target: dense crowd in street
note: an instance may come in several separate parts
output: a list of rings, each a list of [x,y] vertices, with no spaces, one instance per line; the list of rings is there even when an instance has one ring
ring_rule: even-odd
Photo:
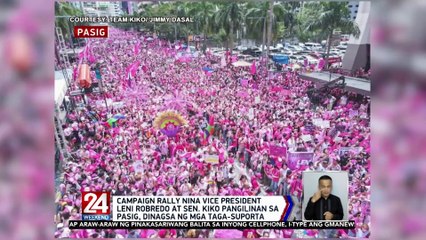
[[[90,49],[90,57],[83,57],[94,68],[99,66],[103,87],[107,89],[104,94],[86,94],[86,105],[68,112],[63,127],[69,151],[73,157],[61,163],[64,167],[57,193],[55,223],[57,227],[55,236],[62,238],[138,238],[215,237],[220,238],[263,237],[268,238],[283,237],[364,237],[369,235],[370,219],[370,129],[369,98],[340,89],[333,89],[313,104],[306,91],[314,85],[300,78],[299,74],[303,69],[265,74],[258,59],[254,75],[250,67],[234,67],[229,56],[219,57],[209,53],[192,56],[185,49],[185,45],[155,38],[149,40],[139,33],[111,30],[109,39],[92,41],[86,49]],[[349,220],[355,220],[357,229],[332,231],[318,230],[184,230],[172,229],[148,230],[70,230],[67,225],[68,220],[81,220],[81,191],[111,191],[112,195],[159,196],[218,196],[293,195],[300,201],[311,196],[303,196],[302,171],[342,170],[349,172]],[[169,137],[154,126],[154,120],[160,112],[173,109],[188,122],[175,137]],[[289,161],[286,155],[272,154],[270,149],[285,148],[287,152],[312,152],[314,157],[301,161]],[[204,162],[205,155],[217,155],[219,160],[217,164]],[[330,126],[320,126],[314,123],[314,118],[328,122]],[[118,114],[123,117],[111,124],[107,120]],[[341,148],[352,148],[357,150],[342,153]],[[134,168],[136,161],[141,164],[141,171]],[[181,62],[181,54],[186,56],[187,60]],[[118,104],[105,104],[108,99]],[[137,61],[137,68],[128,70]],[[206,66],[213,71],[202,71]],[[301,212],[302,207],[299,203],[296,207]],[[80,102],[79,96],[73,99]]]

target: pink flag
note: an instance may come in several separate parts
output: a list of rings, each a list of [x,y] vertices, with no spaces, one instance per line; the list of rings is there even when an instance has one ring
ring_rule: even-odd
[[[273,86],[270,91],[273,92],[279,92],[283,90],[284,89],[280,86]]]
[[[317,64],[318,69],[322,70],[324,68],[325,62],[323,58],[320,58],[319,62],[318,60],[318,66]]]
[[[178,61],[188,63],[186,62],[191,62],[191,58],[187,56],[183,56],[183,57],[178,58]]]
[[[140,42],[139,41],[135,44],[134,51],[135,55],[138,55],[140,52]]]
[[[221,66],[224,67],[226,66],[226,62],[225,55],[223,55],[221,61]]]
[[[138,159],[139,160],[141,159],[140,148],[140,144],[138,140],[137,139],[133,145],[134,146],[133,150],[137,150],[138,156],[137,160]]]
[[[136,74],[137,68],[139,67],[140,61],[136,61],[127,68],[127,73],[130,77],[134,77]]]
[[[287,96],[291,94],[291,91],[289,90],[283,89],[283,91],[282,89],[280,93],[282,94],[280,95]]]
[[[213,115],[210,115],[209,118],[209,125],[213,126],[214,124],[214,119]]]
[[[75,67],[73,71],[73,79],[76,79],[78,75],[77,71],[78,73],[78,67]]]
[[[285,157],[287,153],[287,149],[284,147],[274,145],[270,145],[272,146],[269,146],[269,154],[275,156],[281,157]]]
[[[252,75],[256,74],[256,67],[255,62],[254,60],[251,66],[251,73]]]
[[[88,45],[86,45],[83,51],[79,53],[79,58],[82,59],[87,58],[88,52]]]
[[[93,63],[97,60],[96,59],[91,53],[88,57],[88,61],[91,63]]]

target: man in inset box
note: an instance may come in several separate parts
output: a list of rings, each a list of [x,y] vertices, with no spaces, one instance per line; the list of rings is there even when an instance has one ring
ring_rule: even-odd
[[[304,213],[305,220],[343,220],[343,210],[340,198],[332,194],[331,195],[332,187],[332,179],[329,175],[324,175],[319,178],[318,183],[318,191],[310,198]]]

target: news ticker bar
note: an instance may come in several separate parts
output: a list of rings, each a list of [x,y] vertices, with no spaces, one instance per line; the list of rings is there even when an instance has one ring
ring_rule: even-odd
[[[148,222],[128,221],[83,221],[69,220],[69,229],[160,229],[164,228],[187,229],[355,229],[355,221],[290,221],[286,222],[268,221],[260,221],[256,222],[242,221],[202,222],[180,221],[175,222],[157,221]]]

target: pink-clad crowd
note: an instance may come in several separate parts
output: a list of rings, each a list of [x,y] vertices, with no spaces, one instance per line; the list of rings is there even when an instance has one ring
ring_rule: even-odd
[[[333,89],[322,94],[318,102],[313,103],[306,92],[313,84],[300,78],[299,74],[302,70],[266,74],[260,60],[256,62],[256,74],[248,67],[234,67],[228,57],[215,56],[211,53],[188,53],[184,44],[148,37],[140,33],[111,31],[109,39],[93,41],[89,44],[91,60],[86,57],[92,69],[99,68],[103,86],[106,90],[104,94],[90,93],[86,95],[86,104],[68,112],[63,128],[71,158],[61,160],[63,166],[56,197],[55,236],[61,238],[187,238],[197,237],[236,238],[251,237],[262,238],[319,237],[323,236],[334,237],[368,236],[370,224],[370,129],[369,98],[340,89]],[[356,222],[356,229],[331,231],[317,230],[197,230],[193,229],[129,230],[69,230],[68,220],[81,220],[81,191],[111,191],[112,195],[139,196],[244,196],[267,195],[293,195],[300,201],[311,196],[303,196],[302,171],[321,171],[342,170],[349,172],[349,219]],[[172,108],[186,119],[187,123],[175,137],[168,137],[152,125],[158,113]],[[285,149],[289,152],[313,152],[313,158],[290,163],[285,155],[271,153],[271,148]],[[208,163],[204,161],[206,155],[218,156],[218,163]],[[315,118],[329,122],[329,127],[313,124]],[[112,125],[107,121],[117,114],[123,116]],[[351,146],[359,151],[350,151],[342,154],[340,150]],[[69,97],[78,102],[80,97]],[[204,71],[205,66],[214,71]],[[187,59],[182,62],[182,54]],[[299,203],[296,208],[302,209]]]

